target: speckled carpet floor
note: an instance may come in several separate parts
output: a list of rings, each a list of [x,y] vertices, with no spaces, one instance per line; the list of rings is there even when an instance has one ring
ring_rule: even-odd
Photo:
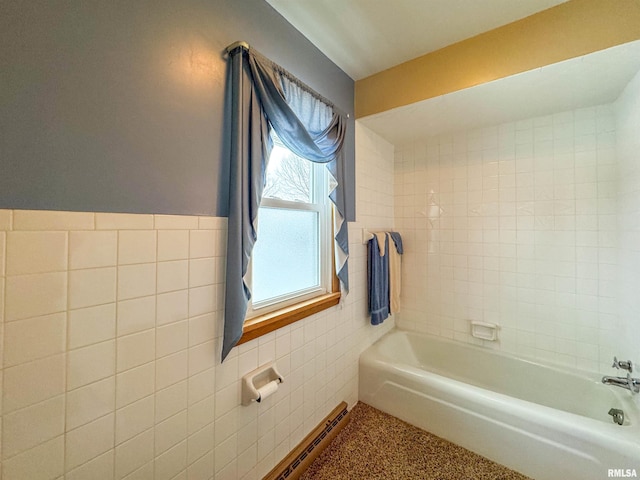
[[[529,478],[518,473],[389,415],[359,401],[353,408],[350,415],[351,420],[302,476],[300,480],[356,480],[360,479],[427,480],[431,479],[446,480],[524,480]]]

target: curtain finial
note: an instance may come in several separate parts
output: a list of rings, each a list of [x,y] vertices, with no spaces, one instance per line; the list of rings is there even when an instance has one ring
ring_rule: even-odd
[[[225,50],[227,54],[231,53],[234,49],[241,48],[248,51],[250,47],[248,43],[243,41],[237,41],[227,46]]]

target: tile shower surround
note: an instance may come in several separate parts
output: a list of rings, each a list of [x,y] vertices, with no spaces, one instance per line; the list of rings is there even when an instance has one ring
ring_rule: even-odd
[[[627,179],[617,154],[616,115],[621,105],[614,104],[559,113],[457,134],[428,138],[410,145],[396,146],[395,179],[395,221],[406,240],[403,285],[403,310],[399,318],[399,326],[470,343],[482,343],[470,336],[469,319],[498,323],[501,327],[499,343],[484,342],[486,346],[525,356],[610,374],[613,354],[640,360],[624,334],[632,323],[619,316],[618,260],[619,236],[624,234],[625,222],[619,223],[619,178]],[[628,199],[629,209],[638,215],[638,168],[633,166],[633,202]],[[635,100],[634,141],[637,148],[638,104]],[[627,163],[637,162],[637,149]],[[627,273],[639,284],[637,272]],[[632,254],[638,257],[637,243]]]
[[[387,179],[393,174],[393,148],[366,128],[358,127],[358,141],[366,155],[358,155],[358,202],[372,201],[376,208],[363,207],[358,223],[349,223],[351,239],[350,280],[352,289],[342,304],[235,348],[223,365],[220,361],[226,233],[226,218],[43,211],[0,210],[0,313],[2,340],[2,479],[189,479],[260,479],[343,399],[353,405],[357,399],[358,354],[393,326],[391,318],[380,329],[368,325],[366,294],[366,249],[360,242],[362,227],[393,228],[393,193]],[[286,380],[275,394],[260,405],[240,406],[240,379],[243,374],[274,359]],[[374,195],[386,183],[386,195]],[[384,214],[373,217],[374,209]]]
[[[637,289],[640,284],[640,134],[640,72],[627,86],[614,105],[616,115],[618,176],[617,181],[618,242],[619,270],[618,313],[620,321],[616,338],[623,343],[619,357],[631,358],[640,364],[638,353],[638,342],[640,338],[640,322],[637,315],[640,310],[640,296]]]

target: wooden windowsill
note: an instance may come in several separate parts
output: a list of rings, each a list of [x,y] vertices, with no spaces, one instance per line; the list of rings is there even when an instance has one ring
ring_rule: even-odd
[[[340,291],[319,296],[282,309],[252,318],[245,321],[244,325],[243,334],[238,344],[242,344],[314,314],[329,308],[338,304],[341,297]]]

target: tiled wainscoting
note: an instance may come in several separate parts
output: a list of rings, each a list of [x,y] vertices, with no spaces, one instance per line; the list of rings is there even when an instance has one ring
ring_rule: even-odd
[[[232,468],[251,469],[283,441],[303,436],[307,414],[312,419],[329,394],[304,385],[316,371],[316,348],[300,348],[312,340],[316,321],[275,333],[257,342],[235,349],[228,361],[220,365],[218,347],[221,327],[226,220],[217,218],[53,212],[2,211],[2,242],[4,265],[4,317],[2,458],[4,478],[54,478],[66,472],[66,478],[135,478],[172,478],[187,468],[188,478],[207,478],[227,466],[240,451],[244,460]],[[237,409],[239,374],[275,358],[287,381],[270,405],[251,408],[252,416]],[[322,375],[342,375],[334,384],[343,387],[355,372],[323,364]],[[291,356],[296,366],[311,362],[313,369],[291,370]]]
[[[394,325],[392,318],[379,329],[368,325],[366,286],[366,247],[361,244],[361,231],[370,219],[365,214],[359,223],[350,224],[351,246],[350,271],[351,292],[340,305],[235,348],[222,365],[219,361],[223,310],[226,218],[43,211],[0,210],[0,308],[2,340],[2,480],[79,479],[260,479],[341,401],[356,402],[358,353]],[[275,394],[259,405],[240,406],[240,376],[273,359],[286,380]],[[393,154],[388,145],[377,154],[375,135],[365,131],[368,156],[359,161],[358,174],[368,171],[360,186],[371,191],[391,177]],[[374,226],[392,226],[393,197],[389,193],[377,202],[386,202],[387,218]],[[369,172],[373,161],[379,175]]]

